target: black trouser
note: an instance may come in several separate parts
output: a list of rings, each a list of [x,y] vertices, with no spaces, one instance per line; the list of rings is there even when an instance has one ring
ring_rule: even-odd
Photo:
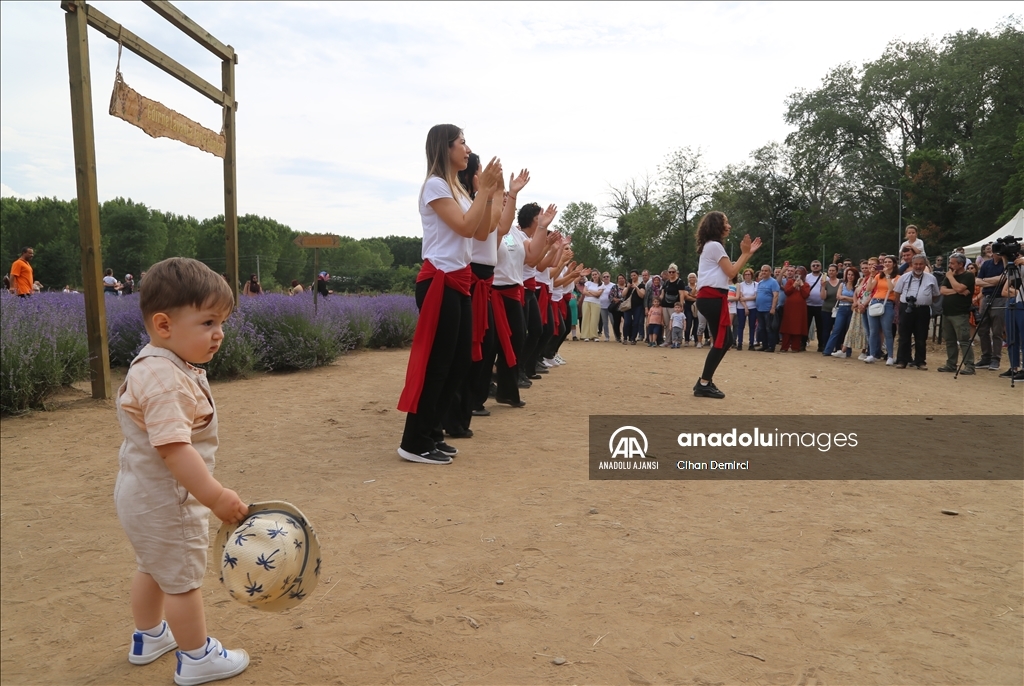
[[[809,339],[810,325],[813,320],[814,323],[817,341],[817,351],[822,352],[827,341],[827,335],[823,336],[823,327],[822,306],[818,306],[806,305],[808,326],[807,334],[803,338],[803,349],[806,350]]]
[[[470,297],[445,286],[436,332],[427,365],[423,387],[416,412],[407,414],[401,445],[402,449],[418,454],[433,450],[436,442],[444,439],[440,430],[441,420],[446,414],[456,390],[460,387],[469,369],[471,361],[472,313]],[[415,291],[417,306],[421,308],[431,280],[418,282]]]
[[[901,311],[898,329],[899,339],[896,360],[898,364],[906,364],[910,362],[911,345],[910,338],[914,337],[914,365],[925,365],[928,336],[928,328],[931,316],[929,306],[919,306],[909,313],[905,310]],[[901,308],[906,306],[902,303],[897,303]]]
[[[545,357],[552,358],[558,354],[561,345],[566,339],[571,331],[571,327],[568,316],[560,318],[559,330],[555,332],[555,335],[548,347],[549,354]],[[560,309],[560,303],[552,303],[552,310]]]
[[[524,313],[526,328],[525,340],[521,356],[517,356],[517,361],[520,372],[528,377],[535,374],[537,348],[543,334],[539,306],[535,290],[527,288],[525,292],[524,303]]]
[[[463,434],[469,430],[472,419],[472,410],[481,409],[487,398],[493,365],[486,365],[484,360],[493,359],[493,354],[489,356],[488,346],[493,346],[493,316],[489,300],[487,304],[488,327],[481,345],[483,357],[480,361],[472,362],[461,386],[457,389],[447,412],[443,419],[443,429],[451,435]],[[493,276],[494,266],[471,263],[471,269],[478,279],[487,279]],[[477,282],[471,287],[471,302],[479,283]]]
[[[530,365],[527,369],[527,374],[533,374],[542,355],[548,353],[548,347],[555,335],[555,329],[554,318],[552,310],[552,303],[549,301],[547,305],[547,323],[542,325],[542,335],[535,350],[531,360],[529,360]],[[540,307],[538,302],[538,312]]]
[[[697,298],[697,310],[704,316],[707,321],[711,337],[712,345],[707,355],[701,379],[711,382],[716,370],[729,348],[733,346],[734,341],[731,325],[726,327],[724,344],[722,348],[715,347],[714,343],[717,339],[718,331],[720,326],[719,322],[723,307],[727,307],[725,300],[716,298]]]
[[[819,351],[823,352],[831,335],[832,329],[835,323],[835,318],[832,316],[833,308],[823,308],[821,312],[821,327],[818,333]]]
[[[617,304],[610,309],[612,317],[612,322],[615,339],[617,342],[621,340],[621,324],[623,317],[623,313],[619,310]]]
[[[492,350],[491,357],[486,359],[493,363],[497,357],[497,386],[496,397],[518,404],[520,397],[518,383],[519,365],[509,365],[505,355],[504,349],[495,335],[495,344]],[[523,305],[517,300],[503,297],[502,299],[510,330],[510,338],[512,347],[517,359],[522,355],[526,336],[526,323]],[[499,285],[496,290],[504,290]],[[506,289],[513,286],[505,286]]]

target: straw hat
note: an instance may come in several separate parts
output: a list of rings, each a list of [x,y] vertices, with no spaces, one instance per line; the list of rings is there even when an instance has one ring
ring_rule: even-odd
[[[308,520],[294,505],[279,500],[250,504],[248,516],[236,527],[223,523],[216,537],[215,548],[220,569],[220,579],[233,599],[245,605],[266,611],[279,612],[296,606],[315,589],[319,579],[321,562],[318,539]]]

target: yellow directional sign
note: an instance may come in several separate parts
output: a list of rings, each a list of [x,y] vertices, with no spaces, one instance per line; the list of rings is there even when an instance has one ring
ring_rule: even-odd
[[[336,235],[305,235],[294,238],[294,243],[301,248],[338,248],[341,244],[340,237]]]

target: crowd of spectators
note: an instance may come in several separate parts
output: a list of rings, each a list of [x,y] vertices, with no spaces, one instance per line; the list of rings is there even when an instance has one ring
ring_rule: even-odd
[[[971,375],[978,369],[1000,371],[1004,347],[1009,347],[1010,367],[999,376],[1022,380],[1020,337],[1013,328],[1017,317],[1024,317],[1024,301],[1012,282],[995,291],[1006,267],[1004,258],[986,245],[976,260],[967,259],[962,248],[930,260],[914,226],[909,226],[898,256],[885,253],[855,262],[837,253],[827,266],[816,259],[807,267],[786,263],[777,267],[765,264],[758,271],[748,267],[730,287],[728,298],[736,349],[775,353],[803,353],[811,342],[818,354],[905,369],[928,370],[927,343],[930,337],[946,343],[946,359],[936,370]],[[658,274],[645,269],[616,274],[593,272],[577,281],[574,292],[580,315],[572,340],[667,347],[704,347],[709,340],[707,323],[694,307],[699,286],[694,272],[682,278],[675,263]],[[981,350],[977,360],[970,342]]]

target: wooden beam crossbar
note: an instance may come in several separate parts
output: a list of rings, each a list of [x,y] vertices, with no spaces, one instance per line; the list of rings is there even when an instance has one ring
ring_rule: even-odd
[[[190,18],[169,2],[165,0],[143,0],[143,3],[152,9],[169,22],[222,60],[230,60],[237,64],[237,57],[233,47],[222,43]]]
[[[222,106],[237,109],[237,104],[232,96],[218,88],[120,25],[95,8],[85,3],[72,0],[62,0],[61,7],[68,12],[85,11],[88,25],[113,40],[119,43],[155,66]],[[227,59],[234,59],[234,51],[230,50],[232,57]]]

